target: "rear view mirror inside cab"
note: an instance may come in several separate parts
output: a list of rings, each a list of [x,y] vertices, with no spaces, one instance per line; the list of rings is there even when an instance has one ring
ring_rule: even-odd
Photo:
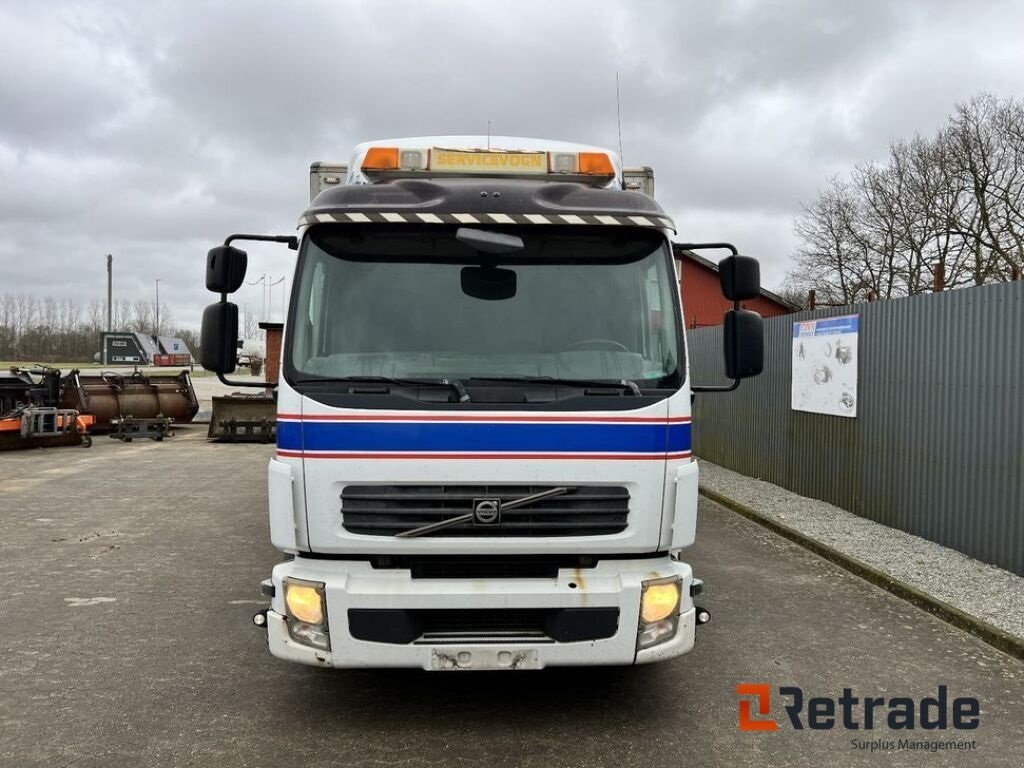
[[[461,285],[463,293],[474,298],[490,301],[505,300],[515,297],[517,290],[517,275],[515,271],[491,266],[468,266],[461,269]]]

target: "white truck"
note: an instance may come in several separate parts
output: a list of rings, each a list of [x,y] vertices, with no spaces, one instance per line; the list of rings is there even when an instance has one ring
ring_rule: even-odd
[[[720,263],[723,294],[734,303],[723,324],[728,387],[694,387],[689,380],[670,219],[650,195],[650,169],[624,172],[615,153],[597,147],[533,139],[461,136],[372,141],[358,146],[347,166],[318,163],[311,170],[312,199],[294,235],[233,235],[207,255],[207,287],[221,296],[203,312],[201,363],[233,385],[239,310],[227,299],[243,282],[247,256],[231,243],[242,240],[276,241],[298,250],[277,391],[277,450],[268,467],[271,543],[287,555],[261,586],[272,603],[252,620],[267,631],[270,652],[277,657],[324,667],[407,667],[431,670],[534,669],[548,666],[641,664],[678,656],[694,646],[696,627],[711,617],[693,602],[702,585],[681,555],[695,540],[699,471],[691,450],[691,397],[696,390],[732,389],[762,366],[761,317],[738,306],[759,293],[759,265],[726,243],[685,245],[731,251]]]

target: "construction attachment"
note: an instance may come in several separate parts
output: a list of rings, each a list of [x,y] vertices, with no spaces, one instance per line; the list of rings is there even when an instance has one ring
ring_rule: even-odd
[[[110,423],[111,430],[108,437],[130,443],[136,438],[148,438],[161,443],[165,437],[174,437],[171,419],[165,417],[159,418],[146,418],[138,419],[131,417],[113,419]]]
[[[200,408],[188,371],[183,370],[178,374],[144,374],[137,371],[128,375],[107,372],[97,373],[84,373],[76,369],[69,372],[61,381],[61,406],[92,414],[95,418],[94,431],[109,431],[116,428],[115,422],[126,419],[139,420],[168,420],[175,424],[190,423]]]
[[[88,433],[94,418],[74,408],[59,407],[60,393],[60,370],[41,367],[29,369],[11,368],[8,374],[0,374],[0,450],[66,445],[91,446],[92,440]]]
[[[208,438],[221,442],[241,442],[272,443],[276,441],[276,403],[273,397],[262,394],[235,394],[212,398],[212,412],[208,434]]]

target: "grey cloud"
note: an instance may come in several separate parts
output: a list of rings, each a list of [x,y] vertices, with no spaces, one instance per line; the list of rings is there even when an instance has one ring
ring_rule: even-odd
[[[149,297],[155,277],[180,323],[195,325],[206,298],[201,279],[204,250],[231,231],[291,231],[306,200],[306,170],[313,160],[345,160],[355,142],[389,136],[484,132],[489,119],[496,134],[542,136],[616,146],[615,72],[621,76],[625,160],[655,166],[661,202],[680,224],[681,239],[731,239],[763,259],[766,282],[779,283],[793,248],[792,218],[830,175],[884,155],[889,139],[934,131],[958,100],[985,89],[1016,96],[1024,84],[1024,54],[1016,41],[1024,10],[1012,3],[890,2],[655,2],[260,2],[144,4],[112,0],[94,3],[0,4],[0,180],[0,290],[101,298],[104,253],[115,253],[118,292]],[[287,274],[294,258],[283,249],[252,248],[252,277]],[[258,285],[240,297],[253,308],[262,302]]]

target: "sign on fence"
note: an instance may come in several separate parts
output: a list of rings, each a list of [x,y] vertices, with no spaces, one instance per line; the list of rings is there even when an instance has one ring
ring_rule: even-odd
[[[858,382],[858,333],[859,315],[841,316],[793,323],[791,408],[795,410],[854,418],[857,414]]]

